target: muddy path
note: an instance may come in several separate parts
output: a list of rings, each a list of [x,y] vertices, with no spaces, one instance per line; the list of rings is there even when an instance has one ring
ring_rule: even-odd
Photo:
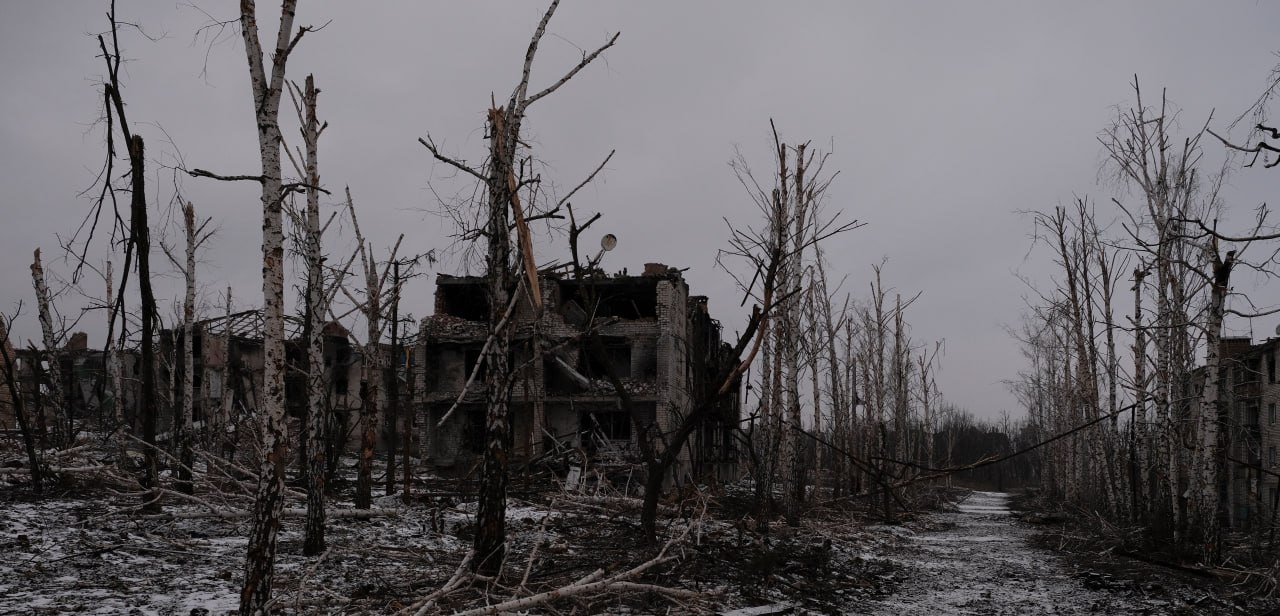
[[[898,593],[860,606],[854,613],[908,616],[1082,614],[1201,614],[1234,613],[1204,605],[1192,607],[1179,600],[1128,588],[1118,589],[1099,585],[1063,557],[1032,545],[1029,540],[1034,531],[1018,521],[1010,512],[1007,493],[974,492],[958,504],[957,511],[934,514],[935,527],[942,530],[919,532],[902,531],[899,546],[887,558],[902,567]]]

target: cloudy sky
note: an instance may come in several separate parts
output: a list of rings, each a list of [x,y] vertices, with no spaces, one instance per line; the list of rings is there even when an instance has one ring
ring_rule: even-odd
[[[907,315],[916,341],[946,340],[940,381],[945,397],[981,415],[1020,411],[1002,383],[1019,370],[1018,346],[1003,330],[1018,320],[1027,290],[1016,274],[1043,281],[1050,271],[1039,255],[1029,257],[1031,223],[1021,210],[1049,208],[1087,194],[1105,204],[1117,191],[1099,172],[1103,156],[1097,137],[1121,106],[1130,104],[1135,73],[1150,98],[1166,87],[1186,130],[1196,128],[1216,109],[1213,126],[1222,131],[1263,91],[1277,59],[1273,42],[1280,6],[1262,2],[934,2],[592,2],[565,2],[553,20],[534,69],[534,88],[548,82],[619,30],[618,45],[556,94],[535,104],[526,125],[549,187],[571,188],[613,148],[618,152],[596,183],[575,199],[577,209],[604,213],[595,230],[620,238],[604,267],[636,271],[648,260],[684,267],[694,293],[707,294],[731,334],[743,316],[730,278],[713,264],[726,236],[724,219],[752,223],[754,208],[727,164],[738,149],[761,170],[769,163],[769,118],[788,142],[808,140],[832,153],[828,166],[839,171],[827,204],[867,226],[831,241],[828,254],[848,290],[864,298],[872,265],[886,258],[885,285],[920,298]],[[544,6],[528,2],[303,2],[296,23],[330,25],[303,40],[288,67],[294,80],[313,72],[321,90],[320,115],[331,124],[321,143],[321,175],[330,190],[350,185],[369,241],[386,247],[402,232],[409,254],[450,248],[451,223],[437,215],[440,199],[470,192],[469,184],[432,160],[416,139],[430,133],[446,152],[478,162],[483,154],[483,116],[492,92],[503,100],[516,82],[525,47]],[[103,157],[99,88],[103,67],[93,34],[105,29],[105,1],[0,3],[0,49],[5,87],[0,105],[0,312],[27,302],[15,335],[36,336],[28,266],[32,249],[43,247],[52,274],[69,272],[56,255],[91,203],[79,193],[92,185]],[[163,224],[174,189],[175,162],[229,174],[258,173],[257,146],[245,59],[238,33],[200,27],[235,17],[235,2],[119,1],[119,19],[139,24],[155,41],[124,31],[124,92],[134,131],[148,139],[154,219]],[[260,303],[259,217],[255,187],[179,177],[180,190],[219,230],[198,271],[209,315],[229,283],[241,308]],[[1243,221],[1280,181],[1278,174],[1246,169],[1231,176],[1225,194],[1234,220]],[[429,278],[411,286],[405,308],[420,317],[431,311]],[[1235,332],[1265,336],[1275,323],[1232,323]],[[265,41],[275,37],[271,2],[260,2]],[[60,311],[73,316],[86,300],[70,292],[59,300]],[[540,261],[563,259],[562,242],[539,246]],[[163,297],[177,297],[180,286],[171,275],[159,286]],[[108,246],[99,242],[89,254],[98,265],[109,257]],[[286,100],[286,138],[299,141]],[[451,257],[435,270],[456,273],[463,265]],[[99,315],[90,315],[80,328],[100,332]],[[1206,160],[1222,158],[1222,146],[1209,143]]]

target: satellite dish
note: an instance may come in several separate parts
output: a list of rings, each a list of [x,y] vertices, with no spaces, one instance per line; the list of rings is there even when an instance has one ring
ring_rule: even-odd
[[[1277,325],[1276,330],[1276,335],[1279,336],[1280,336],[1280,325]]]
[[[601,239],[601,247],[603,251],[611,251],[617,246],[617,237],[613,234],[606,234]],[[1280,330],[1279,326],[1277,330]]]

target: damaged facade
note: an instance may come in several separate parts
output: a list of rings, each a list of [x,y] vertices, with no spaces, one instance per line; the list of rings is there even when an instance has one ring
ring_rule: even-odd
[[[1232,528],[1242,529],[1268,527],[1275,524],[1280,513],[1280,440],[1280,420],[1277,409],[1280,404],[1280,377],[1277,365],[1280,360],[1280,338],[1272,338],[1255,346],[1248,337],[1223,337],[1220,347],[1220,379],[1223,401],[1220,418],[1225,424],[1224,435],[1227,449],[1226,474],[1220,481],[1220,492],[1227,499]]]
[[[527,296],[517,304],[512,317],[515,374],[511,402],[514,459],[525,460],[571,449],[581,450],[599,463],[631,461],[638,449],[639,428],[668,434],[681,417],[707,398],[715,372],[728,359],[728,346],[720,340],[720,324],[709,316],[706,297],[692,296],[679,270],[660,264],[647,264],[642,275],[593,276],[582,282],[544,272],[540,278],[543,309],[539,317]],[[416,391],[420,392],[417,404],[427,462],[439,467],[471,464],[483,445],[485,406],[483,364],[469,387],[464,387],[478,364],[488,331],[485,278],[438,275],[434,314],[421,324]],[[739,422],[737,382],[730,393],[720,398],[682,453],[673,480],[729,478],[736,465],[733,431]],[[588,353],[584,327],[595,316],[605,353]],[[638,416],[629,416],[607,374],[618,376]]]
[[[262,314],[260,310],[252,310],[197,322],[193,339],[195,347],[194,410],[196,422],[210,420],[225,427],[221,431],[233,434],[251,409],[256,409],[262,391],[265,361],[262,342]],[[330,459],[337,459],[334,449],[357,443],[359,438],[355,430],[361,406],[363,348],[352,343],[349,331],[335,321],[323,326],[323,353],[322,380],[329,419]],[[307,390],[306,344],[300,319],[287,317],[285,404],[291,435],[302,434],[302,419],[306,416]],[[161,382],[171,384],[175,403],[181,391],[181,361],[170,361],[183,353],[181,331],[166,331],[161,334],[160,361]],[[400,364],[391,363],[391,345],[376,346],[383,355],[377,363],[389,369],[383,371],[384,378],[390,379],[391,367],[397,364],[406,369],[413,353],[402,352]],[[378,409],[388,409],[388,387],[382,383]],[[409,371],[401,369],[400,378],[404,381]]]
[[[227,453],[250,447],[246,439],[254,436],[241,427],[249,421],[262,393],[264,360],[261,310],[251,310],[196,322],[194,329],[193,424],[205,443]],[[87,421],[106,430],[115,429],[115,403],[104,351],[88,347],[85,333],[75,333],[66,346],[53,353],[61,369],[62,398],[68,411],[55,413],[49,408],[51,379],[47,369],[50,353],[40,349],[11,349],[19,392],[40,436],[54,429],[43,424],[57,415],[79,427]],[[359,442],[355,429],[361,405],[363,353],[340,324],[331,322],[324,326],[324,384],[334,449]],[[167,441],[181,406],[184,342],[181,330],[161,330],[157,337],[156,368],[158,441]],[[293,434],[300,434],[306,406],[306,350],[299,319],[288,319],[286,357],[285,402]],[[141,434],[140,398],[141,359],[135,348],[117,353],[121,366],[122,416],[132,434]],[[398,376],[406,386],[414,354],[409,339],[400,354],[401,361],[393,364],[391,345],[380,345],[385,377],[390,380],[391,366],[399,366]],[[0,385],[0,429],[17,429],[8,388]],[[385,382],[381,388],[379,409],[391,408]],[[408,406],[407,387],[402,387],[402,409]],[[380,413],[379,428],[384,423]]]
[[[677,482],[736,479],[740,380],[723,396],[714,396],[716,374],[735,361],[704,296],[692,296],[679,269],[648,263],[642,275],[592,275],[582,282],[552,273],[541,274],[542,311],[539,317],[526,294],[513,313],[512,455],[515,461],[530,461],[544,455],[589,459],[594,466],[637,462],[642,430],[659,443],[693,408],[710,408],[682,449],[670,479]],[[487,337],[488,303],[484,278],[441,275],[437,279],[434,315],[423,320],[418,334],[407,336],[396,353],[389,344],[378,344],[382,376],[375,430],[379,454],[390,446],[387,418],[408,411],[414,422],[407,444],[428,465],[465,471],[477,460],[484,438],[485,394],[481,350]],[[250,451],[251,421],[263,388],[262,314],[256,309],[196,322],[194,329],[193,422],[199,440],[226,455]],[[331,463],[358,447],[364,353],[344,327],[333,321],[324,327],[324,377],[329,423]],[[88,347],[84,334],[75,334],[67,348],[55,352],[66,376],[62,386],[76,424],[89,420],[106,431],[115,428],[115,407],[104,352]],[[181,408],[184,341],[180,330],[162,330],[157,337],[157,440],[166,442]],[[302,321],[287,318],[285,398],[291,437],[302,434],[307,385]],[[117,352],[121,362],[123,418],[134,434],[140,434],[140,362],[136,349]],[[42,352],[18,349],[16,355],[22,393],[36,411],[50,382],[40,369]],[[586,324],[595,322],[604,353],[588,353]],[[635,417],[625,410],[608,374],[618,377],[630,398]],[[13,428],[12,407],[0,398],[0,419]],[[398,404],[388,396],[392,377],[400,380]],[[479,364],[479,373],[464,395],[464,386]],[[394,444],[406,444],[403,432]]]
[[[35,347],[14,348],[0,326],[0,344],[5,344],[5,354],[0,355],[0,363],[4,356],[12,358],[15,389],[22,400],[33,429],[43,438],[46,434],[66,434],[87,420],[103,421],[104,413],[114,408],[110,389],[105,386],[105,355],[102,351],[88,348],[86,333],[72,333],[63,347],[51,354]],[[17,430],[17,418],[8,384],[0,378],[0,429]],[[54,379],[50,370],[51,361],[57,361],[59,395],[53,396]],[[137,386],[121,388],[128,401],[137,395]],[[131,364],[127,356],[121,359],[127,373]],[[54,408],[55,404],[63,404],[64,409]],[[8,366],[0,365],[0,369],[8,370]]]

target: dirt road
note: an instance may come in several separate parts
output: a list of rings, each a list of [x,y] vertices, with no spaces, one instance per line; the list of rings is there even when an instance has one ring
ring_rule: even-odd
[[[906,535],[902,546],[890,558],[904,567],[904,583],[896,594],[865,606],[865,614],[907,616],[994,615],[1155,614],[1185,613],[1163,598],[1147,598],[1101,589],[1090,589],[1063,558],[1030,545],[1027,539],[1031,531],[1011,517],[1007,493],[975,492],[960,503],[958,512],[936,514],[945,530]]]

